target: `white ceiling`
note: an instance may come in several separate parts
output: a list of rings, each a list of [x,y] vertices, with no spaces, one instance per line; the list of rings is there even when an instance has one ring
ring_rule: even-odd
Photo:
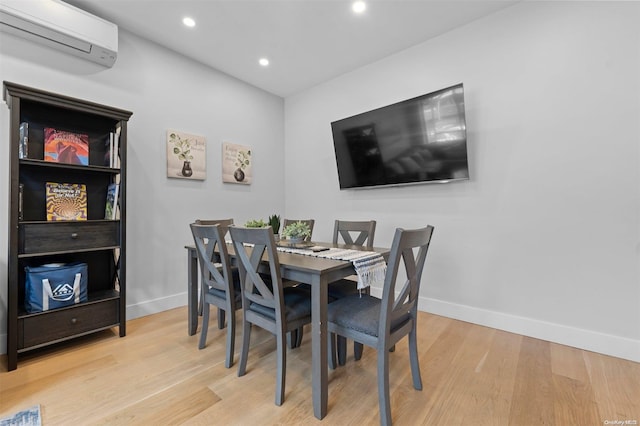
[[[446,1],[424,0],[367,0],[367,11],[360,15],[353,14],[350,0],[85,0],[67,0],[67,2],[116,24],[120,27],[281,97],[288,96],[427,40],[455,28],[514,4],[520,0],[450,0]],[[194,18],[197,24],[193,29],[186,28],[181,21],[186,15]],[[266,57],[271,61],[268,67],[262,67],[257,63],[260,57]]]

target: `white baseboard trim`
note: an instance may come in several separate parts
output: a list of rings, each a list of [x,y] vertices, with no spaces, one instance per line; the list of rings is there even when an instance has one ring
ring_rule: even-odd
[[[640,340],[636,340],[589,330],[572,327],[529,318],[466,306],[428,298],[419,298],[419,310],[476,324],[556,343],[633,361],[640,362]]]
[[[161,298],[145,301],[137,304],[127,305],[127,321],[148,315],[153,314],[187,305],[187,294],[185,292]]]

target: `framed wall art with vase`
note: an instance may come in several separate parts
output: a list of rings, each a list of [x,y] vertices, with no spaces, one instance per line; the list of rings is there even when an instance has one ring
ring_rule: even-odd
[[[222,178],[224,183],[252,184],[252,168],[251,147],[224,142],[222,145]]]
[[[174,178],[202,180],[206,179],[206,142],[204,137],[168,129],[167,134],[167,177]]]

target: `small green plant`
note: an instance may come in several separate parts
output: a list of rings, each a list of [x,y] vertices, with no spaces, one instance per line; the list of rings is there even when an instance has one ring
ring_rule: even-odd
[[[274,234],[278,234],[280,229],[281,224],[280,220],[280,216],[275,214],[270,216],[269,215],[268,221],[270,225],[272,228]]]
[[[305,239],[310,238],[311,234],[311,230],[308,224],[302,221],[298,221],[292,223],[288,225],[283,229],[282,236],[288,239],[294,239],[298,238]]]
[[[269,224],[265,222],[261,219],[254,219],[250,220],[245,223],[245,227],[252,228],[260,228],[269,226]]]
[[[181,138],[177,133],[171,133],[169,136],[170,141],[173,145],[173,153],[178,156],[179,160],[185,161],[189,161],[195,158],[191,154],[191,141],[187,138]]]

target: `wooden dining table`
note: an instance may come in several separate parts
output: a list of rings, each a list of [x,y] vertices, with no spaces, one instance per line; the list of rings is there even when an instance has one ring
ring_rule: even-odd
[[[352,262],[284,252],[278,252],[278,258],[280,263],[282,278],[311,285],[312,323],[312,394],[314,414],[316,418],[321,419],[326,415],[328,395],[328,341],[327,322],[328,284],[354,274],[355,272]],[[196,333],[198,322],[198,280],[199,272],[197,255],[195,246],[189,245],[184,247],[188,250],[188,332],[190,336]],[[386,248],[376,248],[370,249],[360,246],[328,243],[314,242],[316,246],[343,248],[378,252],[386,258],[390,250]],[[229,243],[229,255],[232,263],[237,263],[233,246]],[[268,264],[265,259],[264,271],[268,273]]]

